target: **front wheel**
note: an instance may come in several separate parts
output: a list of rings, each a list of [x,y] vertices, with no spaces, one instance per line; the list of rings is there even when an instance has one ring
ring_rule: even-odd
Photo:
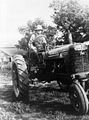
[[[83,88],[80,84],[79,82],[75,82],[71,85],[69,94],[70,96],[70,100],[72,104],[72,105],[77,112],[81,114],[86,114],[88,111],[88,99],[85,92]]]
[[[15,55],[14,58],[14,60],[12,64],[12,75],[13,87],[15,95],[16,98],[19,99],[24,98],[25,100],[27,96],[28,98],[28,94],[29,88],[28,90],[29,86],[29,80],[27,67],[24,59],[23,56],[19,55]]]

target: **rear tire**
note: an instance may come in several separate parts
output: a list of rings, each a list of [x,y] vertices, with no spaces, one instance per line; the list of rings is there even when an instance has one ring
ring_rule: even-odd
[[[79,82],[75,82],[71,85],[70,92],[69,93],[71,102],[73,107],[75,110],[76,111],[81,114],[86,114],[88,111],[88,99],[85,92],[83,88],[80,84]]]
[[[20,99],[24,99],[24,101],[26,97],[28,97],[29,88],[28,90],[29,86],[29,80],[27,67],[24,59],[23,56],[19,55],[15,55],[14,58],[14,60],[12,64],[12,76],[13,86],[15,97],[19,100]]]

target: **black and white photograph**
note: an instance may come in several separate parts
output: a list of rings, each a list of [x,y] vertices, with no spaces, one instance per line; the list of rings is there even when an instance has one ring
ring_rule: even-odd
[[[89,0],[0,0],[0,120],[89,120]]]

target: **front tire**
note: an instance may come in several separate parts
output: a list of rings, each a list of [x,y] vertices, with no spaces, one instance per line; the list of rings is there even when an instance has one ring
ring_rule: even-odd
[[[29,86],[29,83],[28,72],[26,64],[24,59],[23,56],[19,55],[15,55],[14,58],[14,60],[12,64],[12,79],[14,92],[15,96],[17,99],[21,99],[27,97],[28,97],[28,93],[29,89],[28,90]]]
[[[85,92],[83,88],[80,84],[79,82],[75,82],[71,85],[69,94],[70,96],[70,100],[72,104],[72,105],[75,110],[76,111],[81,114],[86,114],[88,111],[88,99]]]

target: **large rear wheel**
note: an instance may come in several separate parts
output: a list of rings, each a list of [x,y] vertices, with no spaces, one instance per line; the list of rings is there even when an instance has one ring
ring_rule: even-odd
[[[81,114],[86,114],[88,111],[88,99],[85,92],[83,88],[80,84],[79,82],[75,82],[71,85],[70,89],[70,93],[69,91],[70,98],[72,105],[77,112]]]
[[[12,75],[13,87],[16,98],[20,99],[24,97],[28,97],[29,83],[28,72],[26,64],[24,59],[23,56],[19,55],[15,55],[14,58],[14,60],[12,64]]]

